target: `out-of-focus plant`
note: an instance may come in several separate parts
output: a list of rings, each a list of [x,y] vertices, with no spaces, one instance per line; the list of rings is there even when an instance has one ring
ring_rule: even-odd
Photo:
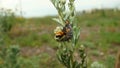
[[[59,48],[57,52],[57,57],[60,62],[65,66],[68,68],[87,68],[86,58],[85,49],[83,45],[78,45],[77,43],[79,39],[80,32],[80,28],[76,25],[75,20],[75,12],[74,1],[76,0],[68,0],[69,1],[67,4],[67,0],[52,0],[51,1],[57,10],[58,12],[59,18],[55,18],[52,20],[54,20],[61,25],[55,28],[57,29],[54,30],[55,36],[55,38],[60,44]],[[67,7],[68,5],[68,9],[67,11]]]
[[[92,63],[90,68],[106,68],[104,65],[96,61]]]
[[[7,32],[10,31],[14,24],[15,25],[17,23],[25,21],[24,20],[24,18],[16,15],[15,14],[11,9],[7,9],[1,8],[0,11],[0,30],[1,28],[3,32]]]
[[[4,38],[5,40],[4,36],[7,35],[8,32],[8,30],[9,32],[12,27],[16,22],[16,18],[14,14],[11,10],[1,9],[0,10],[0,68],[19,68],[20,66],[19,67],[20,64],[18,62],[19,52],[20,50],[18,46],[16,45],[11,45],[11,43],[9,47],[9,45],[5,45],[5,43]]]
[[[19,68],[20,66],[19,62],[18,64],[19,51],[19,47],[16,45],[12,46],[14,45],[11,46],[2,48],[0,48],[0,60],[1,64],[0,62],[0,68]]]

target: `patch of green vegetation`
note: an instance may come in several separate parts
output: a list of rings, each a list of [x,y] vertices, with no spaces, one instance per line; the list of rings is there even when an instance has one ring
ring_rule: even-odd
[[[105,62],[103,62],[106,66],[106,68],[114,68],[115,62],[115,56],[111,55],[108,55],[105,60]]]
[[[82,44],[86,47],[93,49],[95,49],[96,48],[94,43],[89,41],[83,41],[79,43],[79,45]]]
[[[63,68],[62,64],[61,66],[60,64],[57,60],[57,59],[52,57],[46,53],[43,53],[37,56],[32,56],[25,58],[27,57],[21,57],[20,56],[19,61],[21,65],[21,67],[19,68],[29,68],[27,67],[32,68]]]
[[[50,46],[54,48],[55,48],[59,45],[58,44],[55,40],[53,35],[51,33],[51,35],[48,33],[40,35],[40,41],[44,46],[45,44]]]
[[[103,38],[103,40],[104,38],[106,42],[111,43],[116,43],[120,44],[120,33],[119,32],[115,33],[117,32],[102,32],[102,34],[101,34]]]
[[[0,45],[0,68],[19,68],[20,64],[19,63],[18,57],[21,55],[19,54],[20,50],[18,45],[13,45],[4,47],[6,46],[4,45]]]
[[[96,49],[93,50],[88,53],[91,54],[93,56],[99,57],[101,53],[101,52]]]
[[[41,44],[42,43],[38,41],[40,41],[39,37],[40,36],[35,33],[31,33],[26,36],[21,36],[14,39],[15,43],[20,45],[23,46],[40,46]]]

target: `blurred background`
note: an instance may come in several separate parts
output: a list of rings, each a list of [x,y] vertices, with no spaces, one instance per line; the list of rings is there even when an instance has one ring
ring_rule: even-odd
[[[0,0],[0,68],[51,68],[64,68],[64,66],[59,63],[57,59],[55,54],[57,50],[58,44],[59,43],[54,40],[54,34],[53,32],[57,25],[58,25],[54,20],[53,22],[52,18],[57,18],[57,11],[50,1],[51,0]],[[75,1],[76,13],[76,19],[75,23],[77,23],[81,28],[81,32],[78,45],[79,45],[83,44],[86,48],[88,63],[88,68],[92,68],[91,65],[98,65],[102,67],[100,68],[114,68],[117,53],[120,49],[120,0],[77,0]]]

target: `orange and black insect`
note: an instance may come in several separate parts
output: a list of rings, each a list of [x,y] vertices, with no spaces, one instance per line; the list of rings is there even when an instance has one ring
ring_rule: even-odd
[[[70,21],[66,21],[65,24],[65,25],[61,31],[56,33],[55,36],[56,40],[61,42],[62,41],[70,41],[68,40],[72,39],[73,35],[72,25],[68,22]]]

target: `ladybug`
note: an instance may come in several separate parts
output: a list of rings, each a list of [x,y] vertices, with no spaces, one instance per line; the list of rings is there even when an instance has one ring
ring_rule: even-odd
[[[65,24],[65,26],[63,27],[58,27],[56,28],[54,34],[55,32],[55,39],[60,42],[69,41],[72,39],[73,35],[72,25],[68,22],[70,21],[66,21]]]

